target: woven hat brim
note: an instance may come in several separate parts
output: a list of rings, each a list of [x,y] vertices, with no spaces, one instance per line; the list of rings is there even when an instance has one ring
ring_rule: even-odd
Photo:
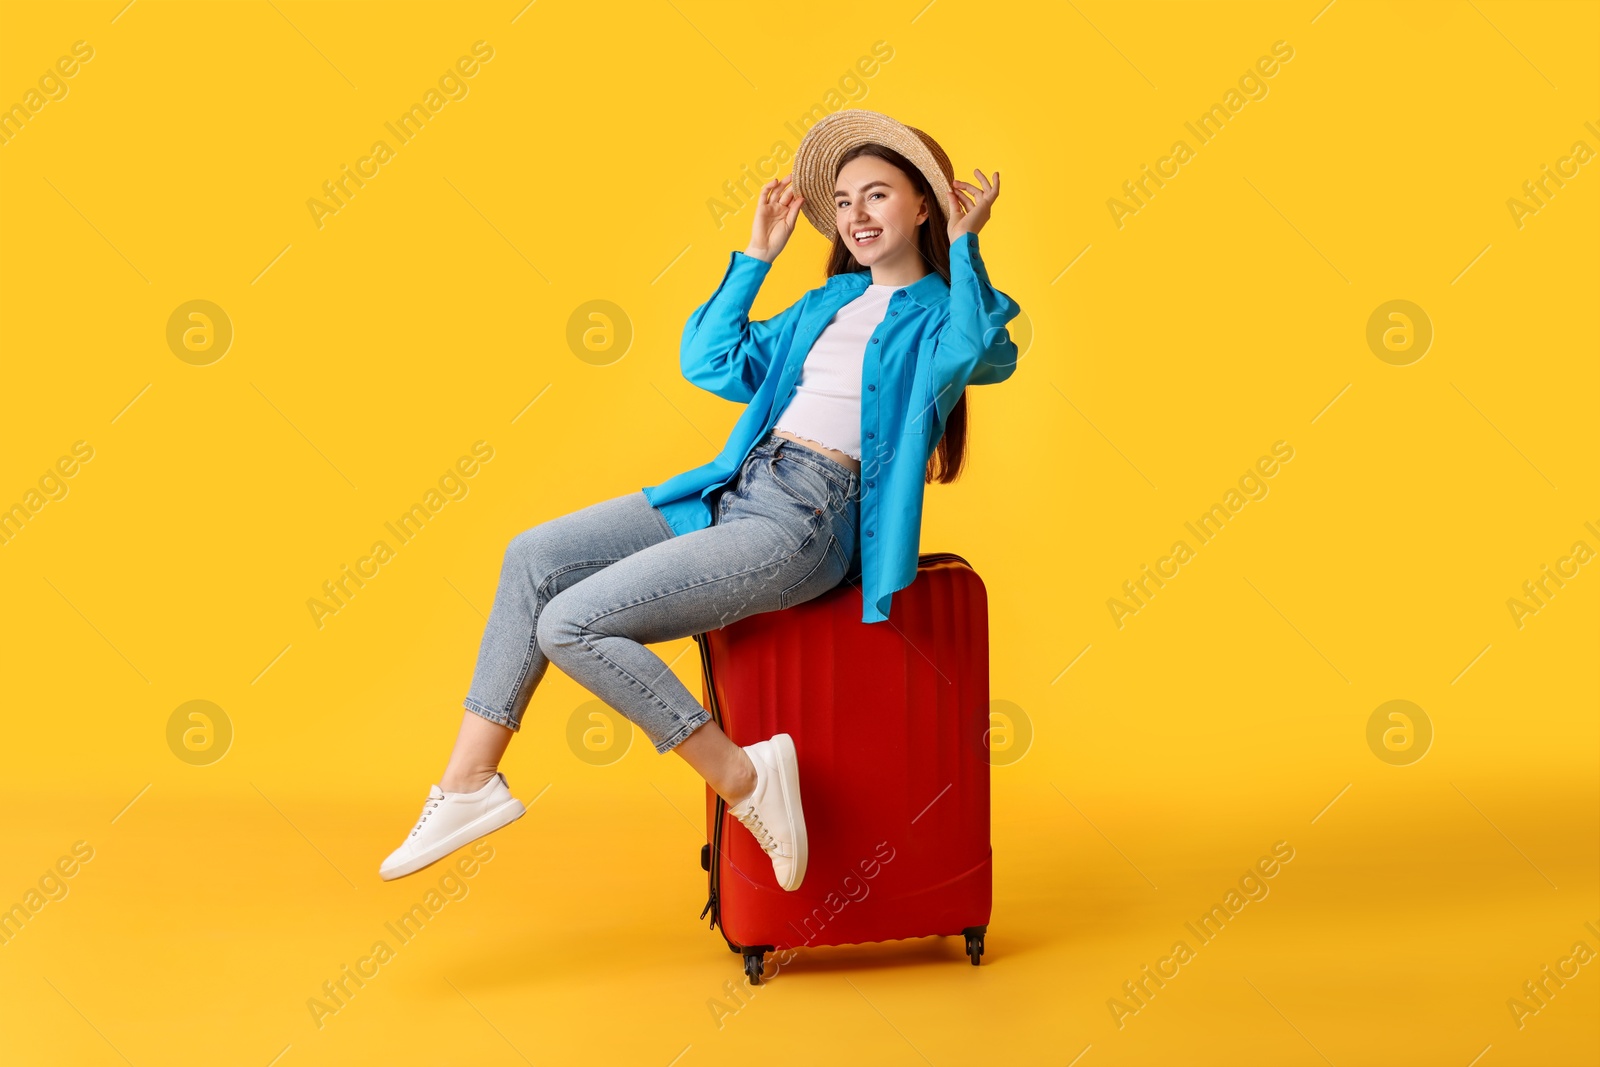
[[[818,232],[831,241],[837,232],[833,193],[840,160],[850,149],[865,143],[876,143],[896,151],[917,167],[932,187],[941,225],[948,225],[949,199],[954,179],[953,166],[943,149],[931,136],[882,114],[864,109],[844,109],[823,117],[807,131],[795,153],[792,186],[804,198],[801,209]]]

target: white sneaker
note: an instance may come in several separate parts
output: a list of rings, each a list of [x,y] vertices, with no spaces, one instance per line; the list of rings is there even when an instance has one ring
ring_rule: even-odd
[[[511,796],[503,774],[497,771],[493,778],[476,792],[445,792],[436,784],[432,786],[420,819],[406,840],[380,866],[380,876],[385,880],[392,880],[415,872],[447,856],[456,850],[522,816],[526,809],[522,802]]]
[[[779,732],[769,739],[744,747],[756,769],[757,783],[751,795],[737,803],[729,805],[728,810],[748,829],[771,859],[778,885],[791,892],[799,887],[805,875],[808,855],[808,841],[801,803],[796,752],[791,735]]]

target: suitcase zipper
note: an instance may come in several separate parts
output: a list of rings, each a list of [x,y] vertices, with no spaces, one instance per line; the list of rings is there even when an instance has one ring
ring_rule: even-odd
[[[699,917],[703,919],[710,915],[708,929],[720,926],[719,889],[719,877],[722,828],[725,819],[726,801],[718,794],[715,801],[713,825],[708,868],[708,899]],[[695,634],[694,638],[701,653],[703,680],[707,696],[708,710],[720,730],[724,727],[711,671],[709,645],[704,634]],[[723,930],[724,938],[730,946],[734,947]]]
[[[926,564],[947,561],[956,561],[970,566],[970,562],[958,554],[951,552],[933,552],[919,554],[918,561],[919,566]]]

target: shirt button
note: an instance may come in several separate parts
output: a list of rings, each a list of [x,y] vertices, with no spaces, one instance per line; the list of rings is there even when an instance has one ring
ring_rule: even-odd
[[[876,483],[872,480],[868,480],[866,483],[868,487],[874,487]]]
[[[877,344],[879,343],[879,339],[875,337],[871,340],[873,344]]]
[[[875,385],[873,384],[869,384],[868,387],[869,391],[875,391]]]
[[[874,536],[874,532],[870,529],[866,531],[868,537],[870,537]]]
[[[875,432],[871,431],[868,431],[867,435],[869,439],[875,437]]]

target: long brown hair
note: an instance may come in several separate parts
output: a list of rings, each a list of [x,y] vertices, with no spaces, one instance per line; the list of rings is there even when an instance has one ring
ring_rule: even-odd
[[[925,263],[949,284],[950,241],[946,227],[938,224],[945,218],[935,192],[920,170],[899,153],[879,144],[869,143],[850,149],[840,160],[839,168],[857,157],[868,155],[888,161],[907,176],[914,192],[924,195],[928,208],[928,218],[918,227],[917,247]],[[950,483],[960,475],[966,454],[967,422],[966,393],[964,389],[946,421],[943,433],[925,471],[924,483]],[[840,234],[835,231],[827,264],[826,277],[832,277],[841,273],[859,271],[860,267]],[[936,424],[938,420],[936,400],[934,409],[925,415]]]

